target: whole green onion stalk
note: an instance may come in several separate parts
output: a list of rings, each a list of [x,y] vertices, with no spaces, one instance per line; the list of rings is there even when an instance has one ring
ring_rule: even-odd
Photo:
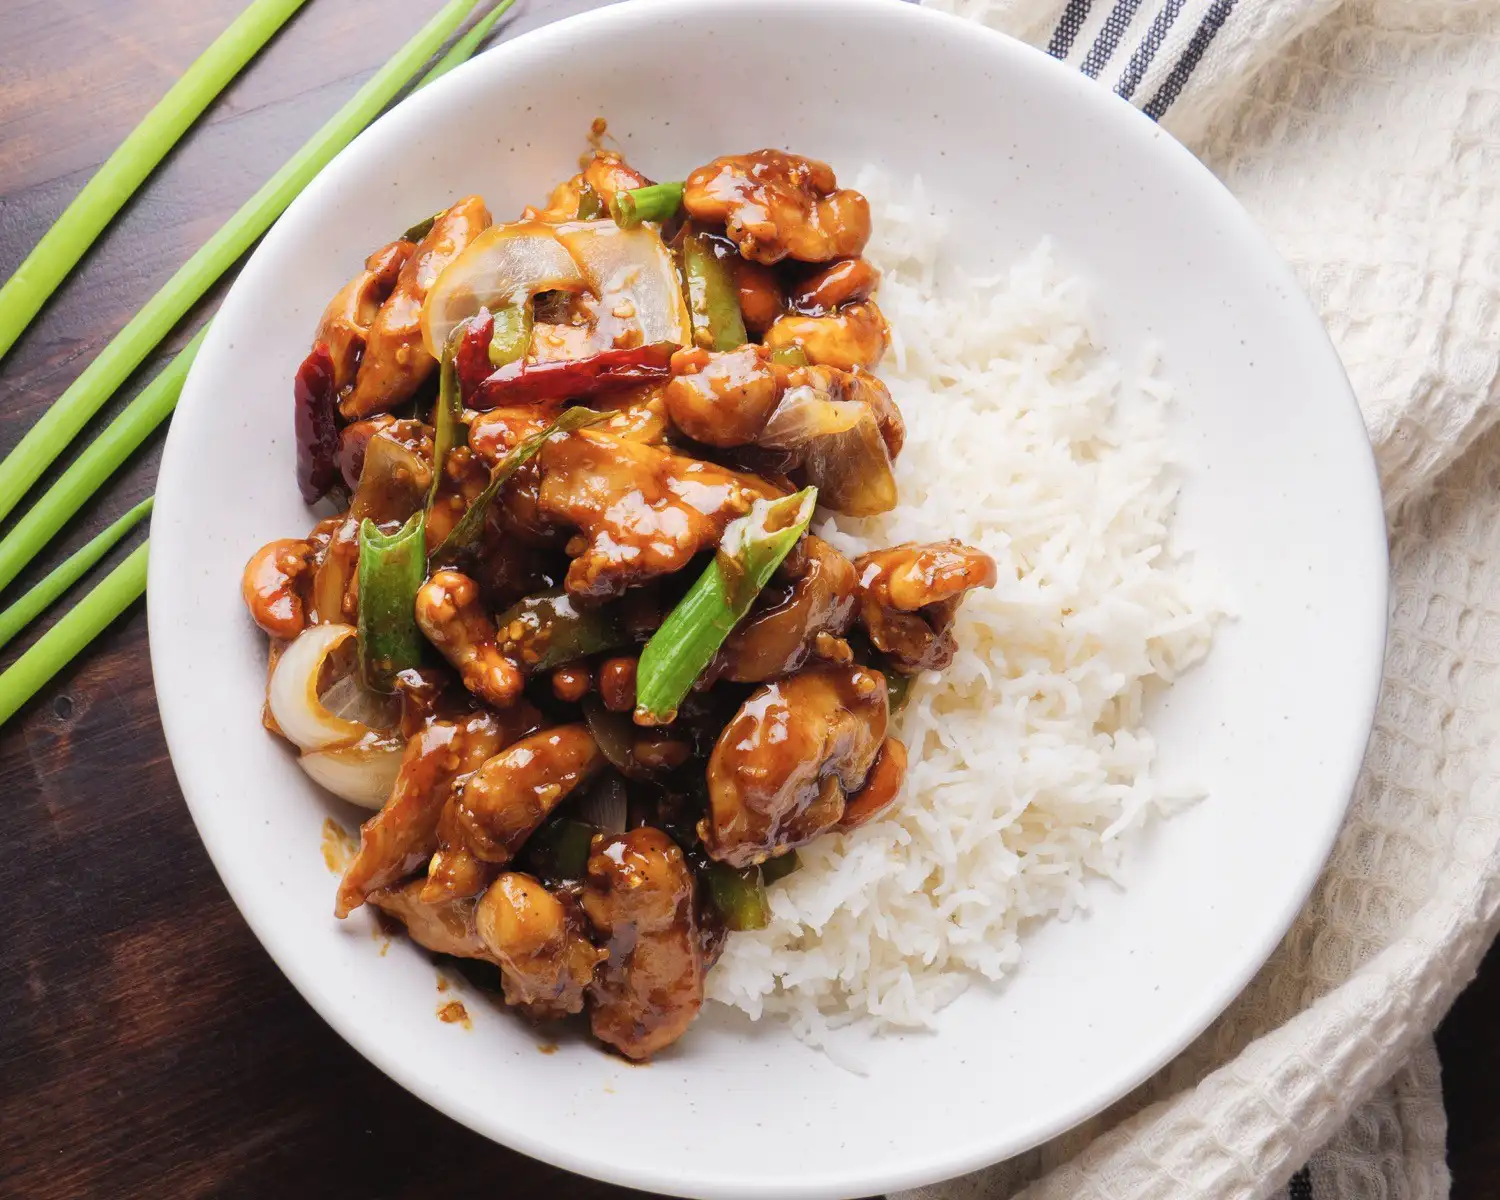
[[[419,510],[394,534],[383,534],[372,520],[364,519],[359,530],[358,582],[359,586],[357,627],[359,663],[364,684],[373,691],[393,692],[397,674],[421,663],[424,641],[414,615],[416,596],[426,577],[425,514]]]
[[[9,584],[83,505],[175,407],[190,368],[208,332],[206,325],[163,371],[152,380],[78,457],[0,541],[0,590]]]
[[[4,356],[40,309],[120,209],[197,118],[305,0],[254,0],[186,71],[100,167],[0,290],[0,359]]]
[[[675,719],[678,706],[740,620],[746,615],[761,589],[806,530],[815,510],[817,488],[811,487],[775,501],[758,500],[749,514],[731,523],[726,530],[717,555],[647,643],[638,661],[636,723],[666,725]]]
[[[4,517],[130,374],[210,287],[262,234],[315,175],[376,116],[476,6],[476,0],[452,0],[348,101],[156,294],[59,397],[0,464],[0,517]]]
[[[143,542],[76,605],[63,616],[5,671],[0,674],[0,726],[59,671],[145,592],[149,542]]]
[[[0,613],[0,648],[4,647],[11,639],[79,579],[151,511],[154,499],[149,496],[96,536],[6,610]]]

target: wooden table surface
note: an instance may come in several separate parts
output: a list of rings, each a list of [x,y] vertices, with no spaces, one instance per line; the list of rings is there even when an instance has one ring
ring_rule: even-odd
[[[153,699],[144,609],[137,605],[0,732],[0,894],[10,897],[0,949],[0,1194],[18,1197],[429,1197],[433,1192],[598,1198],[632,1194],[569,1176],[487,1142],[409,1096],[346,1046],[292,990],[238,916],[198,840],[169,765]],[[437,0],[314,0],[224,95],[161,168],[0,367],[0,451],[7,450],[139,306],[437,5]],[[8,0],[0,52],[0,278],[9,274],[104,157],[246,0]],[[1500,1008],[1500,955],[1493,955],[1440,1034],[1450,1118],[1450,1155],[1458,1200],[1500,1195],[1500,1049],[1492,1015]],[[62,541],[0,600],[0,605],[152,489],[162,440],[158,434],[75,521]],[[593,5],[590,0],[520,0],[505,36]],[[169,339],[175,352],[217,302],[218,292]],[[100,418],[109,417],[155,371],[156,357]],[[30,638],[0,655],[3,667]]]

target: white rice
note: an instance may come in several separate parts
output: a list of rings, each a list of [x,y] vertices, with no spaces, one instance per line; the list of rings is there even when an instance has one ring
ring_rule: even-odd
[[[909,748],[911,765],[903,797],[888,817],[848,835],[826,837],[799,851],[803,867],[771,890],[772,923],[762,932],[735,935],[708,981],[709,996],[750,1014],[787,1016],[801,1036],[821,1043],[828,1028],[869,1017],[871,1026],[925,1026],[977,976],[998,981],[1018,964],[1022,922],[1078,910],[1089,875],[1112,875],[1135,828],[1172,802],[1151,775],[1156,746],[1142,723],[1143,686],[1153,678],[1169,681],[1208,652],[1218,609],[1214,590],[1168,547],[1174,492],[1166,430],[1169,393],[1149,364],[1126,372],[1092,338],[1085,290],[1055,266],[1044,244],[1000,278],[935,281],[945,229],[916,186],[896,193],[888,181],[868,173],[858,184],[873,201],[876,234],[868,254],[885,273],[878,299],[893,327],[893,348],[880,369],[909,425],[897,470],[902,502],[894,512],[870,520],[831,518],[817,532],[850,554],[903,541],[957,538],[985,549],[999,564],[999,584],[967,598],[956,626],[959,652],[949,669],[917,680],[897,731]]]

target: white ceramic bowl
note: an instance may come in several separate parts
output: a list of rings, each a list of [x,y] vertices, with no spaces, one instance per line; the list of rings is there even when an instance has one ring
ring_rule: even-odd
[[[1231,1001],[1285,931],[1326,857],[1356,775],[1376,699],[1385,624],[1386,562],[1380,500],[1363,427],[1336,357],[1291,275],[1231,198],[1194,159],[1133,109],[1037,52],[968,24],[888,0],[639,0],[553,25],[490,52],[387,115],[324,172],[271,232],[231,292],[187,384],[161,466],[150,575],[151,648],[163,720],[180,783],[208,849],[244,916],[294,984],[343,1036],[405,1087],[492,1139],[573,1170],[652,1190],[711,1197],[863,1195],[944,1178],[1021,1151],[1096,1112],[1161,1066]],[[460,193],[483,192],[496,214],[514,213],[572,170],[588,121],[600,113],[645,171],[669,179],[721,152],[782,144],[850,171],[868,161],[922,179],[963,230],[966,267],[999,267],[1050,235],[1061,260],[1093,281],[1109,342],[1123,354],[1154,338],[1181,399],[1176,429],[1186,473],[1178,533],[1226,575],[1240,611],[1205,666],[1174,688],[1152,716],[1168,770],[1206,783],[1211,799],[1157,827],[1130,864],[1128,889],[1100,887],[1090,916],[1038,930],[1015,977],[1001,989],[976,987],[944,1013],[937,1033],[888,1037],[872,1046],[868,1078],[842,1071],[779,1028],[708,1011],[676,1049],[637,1069],[576,1039],[543,1056],[539,1034],[471,995],[472,1031],[437,1021],[433,965],[405,941],[383,956],[367,915],[337,923],[319,829],[330,814],[352,829],[361,815],[316,790],[259,723],[266,648],[238,601],[239,571],[256,546],[310,525],[293,483],[290,383],[324,303],[371,248]]]

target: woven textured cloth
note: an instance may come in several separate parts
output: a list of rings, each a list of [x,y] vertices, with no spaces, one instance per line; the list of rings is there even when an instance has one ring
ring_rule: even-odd
[[[1160,1074],[1083,1128],[980,1174],[910,1194],[923,1200],[1048,1200],[1290,1197],[1294,1200],[1401,1200],[1447,1196],[1443,1109],[1431,1033],[1494,937],[1500,903],[1500,429],[1494,404],[1500,349],[1500,0],[1458,3],[1292,0],[924,0],[1018,36],[1072,64],[1162,122],[1226,182],[1293,266],[1319,310],[1353,382],[1377,453],[1391,529],[1393,592],[1386,674],[1373,737],[1344,830],[1308,905],[1262,972],[1219,1020]]]

